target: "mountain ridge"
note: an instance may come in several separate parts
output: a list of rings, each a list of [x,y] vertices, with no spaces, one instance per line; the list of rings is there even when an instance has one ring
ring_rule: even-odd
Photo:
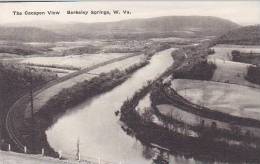
[[[9,31],[15,32],[13,34],[9,32],[10,38],[28,41],[49,40],[53,41],[60,40],[66,40],[78,38],[84,39],[91,38],[126,38],[145,39],[155,37],[169,37],[173,36],[184,37],[192,37],[210,35],[219,35],[236,28],[240,27],[239,25],[231,21],[221,18],[214,17],[210,16],[162,16],[164,17],[145,18],[131,19],[112,22],[81,23],[64,23],[66,24],[59,23],[52,25],[48,26],[40,27],[40,24],[34,23],[34,25],[30,24],[22,26],[17,25],[16,27],[6,26],[0,28],[0,39],[8,39],[8,35],[3,35],[3,29],[1,32],[1,28],[10,28]],[[25,32],[32,35],[22,36],[20,32]],[[31,28],[34,33],[30,33],[29,30],[24,30],[27,29]],[[19,28],[26,28],[24,29],[19,31],[18,27]],[[36,33],[37,29],[39,30],[38,34]],[[13,28],[17,29],[12,31],[12,30]],[[16,37],[13,35],[17,35]]]

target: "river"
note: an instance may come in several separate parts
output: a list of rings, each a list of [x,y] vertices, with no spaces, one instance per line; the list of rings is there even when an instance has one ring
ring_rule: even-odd
[[[46,131],[47,139],[50,145],[54,150],[63,152],[64,156],[71,157],[67,154],[76,154],[77,150],[77,141],[79,141],[79,148],[82,158],[86,158],[91,157],[105,159],[114,163],[131,164],[151,164],[152,160],[144,157],[144,147],[138,140],[128,135],[122,130],[121,125],[122,124],[119,120],[119,117],[115,116],[114,112],[119,109],[124,101],[129,97],[133,96],[134,92],[141,88],[148,80],[153,80],[165,71],[172,64],[173,60],[170,53],[175,49],[173,48],[159,52],[153,56],[149,64],[135,72],[127,81],[110,91],[86,101],[70,110],[74,112],[68,112],[58,119],[59,120]]]

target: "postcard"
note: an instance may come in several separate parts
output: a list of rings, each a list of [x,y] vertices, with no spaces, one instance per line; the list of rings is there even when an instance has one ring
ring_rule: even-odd
[[[0,2],[0,164],[59,164],[63,163],[102,164],[163,164],[228,163],[260,163],[260,24],[260,1],[216,1],[212,0],[182,1],[178,0],[158,1],[133,1],[127,0],[110,1],[44,0],[38,1],[6,0]]]

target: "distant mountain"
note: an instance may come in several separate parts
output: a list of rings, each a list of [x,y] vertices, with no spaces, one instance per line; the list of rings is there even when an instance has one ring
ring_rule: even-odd
[[[236,29],[233,30],[221,36],[218,40],[219,43],[232,44],[236,44],[253,45],[260,45],[260,25],[255,25],[253,26],[249,26],[243,27]]]
[[[51,42],[61,40],[66,40],[70,39],[70,37],[59,34],[46,30],[38,28],[32,27],[6,27],[0,26],[0,40],[16,41],[35,42]]]
[[[106,36],[115,37],[139,37],[143,38],[156,37],[168,37],[173,36],[190,37],[194,37],[204,35],[219,35],[224,33],[235,28],[239,28],[239,25],[230,21],[223,19],[214,17],[198,16],[166,16],[168,17],[163,17],[140,19],[133,19],[114,22],[90,23],[92,24],[80,23],[68,25],[64,29],[60,31],[61,33],[65,32],[72,35],[86,37],[108,37]]]
[[[12,27],[6,28],[0,28],[0,39],[16,39],[26,41],[46,41],[51,40],[51,41],[74,38],[126,38],[145,39],[155,37],[191,37],[210,36],[214,36],[222,34],[228,31],[239,27],[239,25],[228,20],[223,19],[215,17],[201,16],[167,16],[163,17],[152,18],[138,19],[132,19],[114,22],[90,23],[67,23],[65,24],[52,22],[36,23],[31,22],[27,25],[23,24],[11,24]]]

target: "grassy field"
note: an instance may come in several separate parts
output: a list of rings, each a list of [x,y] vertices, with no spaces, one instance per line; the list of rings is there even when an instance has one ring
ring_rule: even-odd
[[[227,61],[217,59],[213,61],[215,63],[217,67],[215,71],[211,80],[212,81],[227,83],[237,84],[240,85],[253,87],[258,88],[260,88],[260,86],[250,82],[245,79],[246,74],[247,75],[249,64],[241,63],[237,62]]]
[[[187,112],[179,108],[172,105],[166,104],[161,104],[156,106],[158,110],[160,113],[161,114],[165,116],[170,117],[175,120],[179,122],[183,122],[185,124],[189,126],[193,126],[193,127],[197,126],[197,127],[201,126],[201,121],[204,120],[204,126],[207,127],[211,127],[213,122],[215,122],[217,126],[218,129],[226,130],[230,131],[234,130],[232,125],[228,123],[212,119],[206,118],[198,115],[192,114],[194,113]],[[245,126],[235,125],[240,129],[241,134],[245,134],[248,130],[249,131],[256,137],[260,137],[260,129],[258,128],[254,128]]]
[[[46,89],[42,92],[35,96],[34,101],[34,107],[35,111],[37,111],[52,97],[59,93],[62,89],[69,88],[78,83],[82,82],[86,80],[89,80],[98,75],[88,74],[86,74],[84,73],[70,79],[57,84],[51,87]],[[103,66],[100,67],[89,72],[90,73],[98,74],[103,72],[105,73],[115,69],[123,70],[128,67],[134,64],[138,63],[144,59],[144,55],[140,55],[132,57],[131,57],[124,60],[113,63]],[[24,116],[29,117],[30,117],[30,108],[28,104],[28,106]]]
[[[72,55],[60,57],[35,57],[23,59],[20,63],[24,63],[38,65],[46,65],[47,67],[49,66],[66,67],[85,68],[91,66],[92,66],[101,62],[104,62],[112,59],[115,58],[126,55],[131,55],[128,53],[104,53],[100,54],[92,54],[76,55]]]
[[[17,55],[21,57],[28,56],[49,56],[47,57],[74,55],[90,54],[103,53],[125,53],[140,52],[144,50],[145,48],[153,46],[154,43],[159,43],[151,40],[146,40],[112,39],[93,39],[89,40],[85,39],[85,40],[68,41],[52,42],[16,42],[4,41],[0,42],[0,55],[10,59],[13,55]]]
[[[260,53],[260,46],[255,46],[239,45],[232,45],[220,44],[213,47],[214,51],[215,49],[215,53],[214,55],[210,55],[209,58],[210,59],[214,59],[218,58],[216,59],[228,60],[232,60],[232,58],[231,51],[233,50],[237,50],[241,52],[248,53],[252,52],[253,53]]]
[[[260,95],[259,89],[239,85],[222,83],[207,81],[191,80],[179,79],[172,82],[172,87],[176,89],[179,94],[183,96],[190,101],[196,104],[208,107],[213,110],[215,110],[226,113],[236,116],[242,117],[246,117],[260,120],[260,102],[257,100]]]
[[[253,52],[260,52],[260,47],[258,46],[248,46],[228,45],[218,45],[214,47],[213,47],[215,51],[215,54],[208,56],[207,60],[214,63],[217,67],[211,80],[212,81],[222,82],[227,83],[238,84],[240,85],[253,87],[260,88],[260,86],[250,82],[245,79],[246,74],[247,76],[248,68],[251,64],[244,63],[232,61],[232,54],[231,54],[233,50],[238,50],[241,52],[245,52],[247,53],[252,51]]]

